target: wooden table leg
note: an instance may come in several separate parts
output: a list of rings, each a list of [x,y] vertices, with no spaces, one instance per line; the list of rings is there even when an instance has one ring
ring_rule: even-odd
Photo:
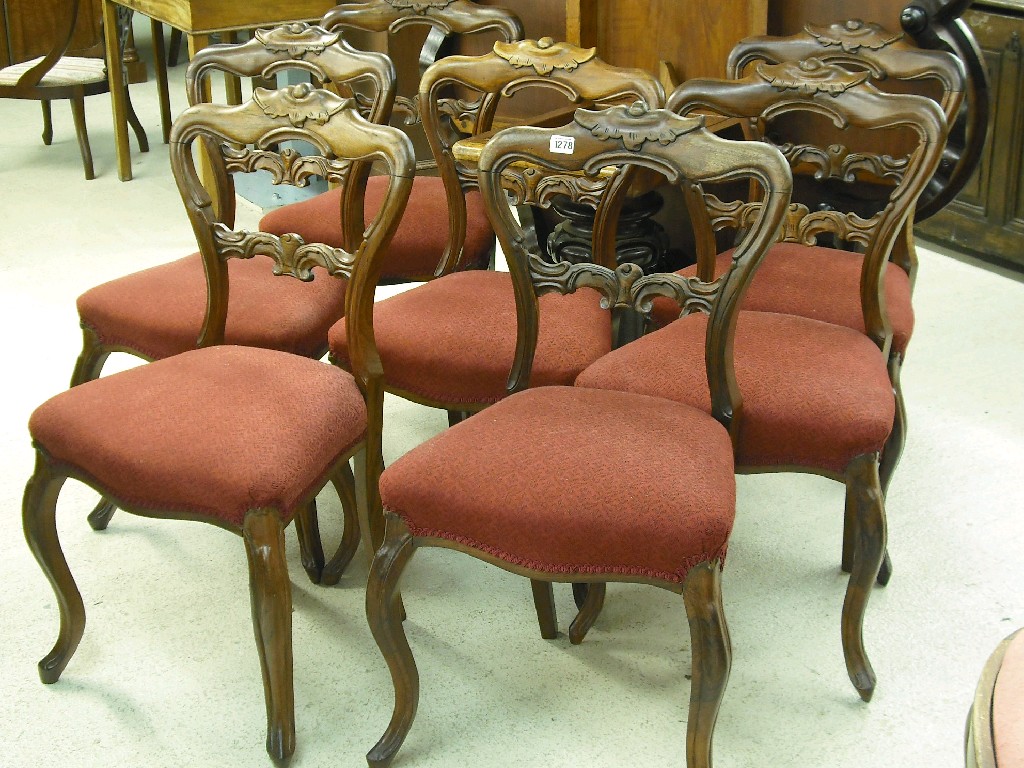
[[[230,105],[240,105],[242,102],[241,79],[237,77],[225,72],[226,103]],[[234,31],[222,32],[222,42],[235,44],[238,40],[238,33]]]
[[[210,195],[214,211],[222,211],[222,204],[209,157],[203,144],[199,141],[197,149],[198,168],[200,179]],[[210,44],[210,35],[196,35],[188,34],[187,39],[190,59],[194,59],[197,52]],[[200,98],[202,102],[207,103],[212,102],[212,90],[209,78],[204,78],[201,87]]]
[[[162,23],[151,18],[151,29],[154,57],[154,68],[157,85],[160,108],[163,143],[168,144],[171,124],[167,63],[164,44],[163,27]]]
[[[106,57],[114,126],[115,147],[117,156],[118,174],[120,180],[127,181],[132,179],[131,163],[125,95],[125,83],[119,43],[119,35],[117,19],[117,7],[113,0],[103,0],[102,7]]]

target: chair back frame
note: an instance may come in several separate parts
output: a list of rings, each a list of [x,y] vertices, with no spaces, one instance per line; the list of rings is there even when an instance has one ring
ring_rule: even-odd
[[[348,279],[346,313],[352,371],[365,395],[382,394],[382,369],[371,329],[374,292],[381,267],[378,256],[384,252],[399,223],[411,188],[415,165],[411,141],[399,130],[369,122],[359,114],[355,101],[305,83],[276,90],[255,89],[252,99],[239,106],[197,104],[184,111],[174,123],[170,145],[171,167],[202,253],[208,282],[208,306],[198,346],[223,343],[227,314],[228,282],[227,259],[264,255],[274,259],[274,273],[311,281],[318,266],[330,275]],[[322,243],[308,243],[293,233],[279,237],[265,232],[236,231],[217,215],[209,194],[200,181],[192,150],[194,142],[201,140],[218,151],[218,160],[229,173],[268,170],[276,182],[302,186],[314,175],[335,182],[345,177],[352,162],[381,162],[390,178],[385,201],[354,249],[335,248]],[[279,149],[280,143],[291,141],[307,142],[317,154],[303,155],[293,149]]]
[[[815,179],[854,182],[863,174],[894,184],[883,208],[868,218],[835,210],[809,211],[805,204],[792,203],[780,240],[815,246],[818,236],[827,232],[865,248],[860,288],[866,333],[888,356],[892,332],[885,310],[883,286],[884,268],[895,241],[913,212],[914,204],[940,162],[948,129],[944,114],[936,102],[923,96],[883,93],[868,82],[869,73],[851,71],[813,59],[772,65],[761,63],[743,80],[696,79],[683,84],[669,97],[667,108],[683,116],[700,109],[750,121],[755,135],[765,136],[765,124],[782,115],[803,113],[823,116],[841,130],[851,127],[871,131],[904,130],[917,137],[918,144],[907,158],[857,152],[838,144],[824,149],[810,144],[787,144],[781,147],[796,172],[810,168]],[[760,205],[755,200],[737,208],[721,207],[720,223],[741,221]],[[700,272],[707,279],[713,269],[714,253],[697,252]]]
[[[479,182],[487,211],[509,263],[515,289],[519,325],[516,354],[508,385],[509,392],[527,387],[537,341],[539,320],[538,295],[549,292],[570,293],[584,286],[600,291],[605,309],[628,308],[649,314],[654,297],[665,296],[677,301],[685,311],[710,314],[705,357],[713,416],[728,428],[735,441],[742,404],[733,369],[732,348],[738,310],[748,283],[784,220],[790,200],[792,177],[788,162],[779,150],[761,143],[729,141],[707,131],[702,118],[681,118],[666,110],[649,111],[640,101],[629,107],[619,105],[602,111],[577,110],[572,124],[558,128],[513,127],[497,133],[484,148],[479,165]],[[749,221],[728,272],[713,282],[664,272],[645,276],[636,264],[615,265],[615,232],[632,176],[620,170],[627,167],[646,169],[696,194],[706,182],[755,181],[764,192],[762,205]],[[547,205],[557,194],[568,194],[576,201],[596,201],[591,187],[577,180],[607,174],[610,167],[619,169],[598,198],[593,244],[594,263],[550,262],[513,215],[506,197],[506,188],[516,189],[515,204]],[[556,140],[572,147],[571,154],[553,152]],[[544,185],[524,181],[524,177],[553,179],[555,183]],[[711,227],[706,208],[700,226]]]
[[[237,77],[269,79],[286,70],[301,71],[309,74],[316,88],[330,87],[345,95],[355,98],[362,114],[373,123],[386,123],[390,118],[396,95],[396,77],[393,63],[385,54],[358,50],[342,39],[340,32],[302,22],[294,22],[270,29],[257,30],[253,39],[241,44],[223,44],[206,47],[195,55],[186,73],[186,90],[189,106],[204,102],[204,81],[214,73],[226,73]],[[344,185],[339,215],[349,210],[354,218],[342,217],[347,226],[344,243],[353,249],[363,233],[359,223],[364,222],[363,191],[371,166],[366,163],[356,163],[350,168]],[[219,190],[217,198],[225,204],[224,220],[233,220],[234,189],[231,177],[219,163],[211,162],[212,177]],[[218,154],[211,150],[207,155],[214,159]]]
[[[653,109],[664,105],[664,90],[656,78],[643,70],[615,67],[602,61],[594,48],[584,49],[569,43],[544,39],[495,44],[491,52],[480,56],[449,56],[432,65],[422,76],[419,97],[425,131],[444,183],[449,205],[449,227],[453,235],[435,274],[439,276],[453,270],[458,265],[465,236],[466,203],[465,192],[477,186],[476,173],[456,162],[452,152],[455,141],[467,135],[479,135],[492,129],[495,114],[501,100],[527,88],[540,87],[561,92],[571,104],[592,104],[602,106],[639,101]],[[442,95],[452,88],[462,91],[469,90],[481,96],[475,101],[459,98],[446,98]]]

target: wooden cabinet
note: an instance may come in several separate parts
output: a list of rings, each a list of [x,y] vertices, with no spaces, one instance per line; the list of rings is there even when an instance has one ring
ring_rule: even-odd
[[[22,62],[47,53],[53,42],[53,32],[57,10],[67,0],[0,0],[0,20],[3,24],[0,34],[4,37],[0,45],[0,63],[5,65]],[[75,32],[68,53],[81,56],[103,56],[103,42],[101,8],[101,0],[81,0]]]
[[[989,76],[990,94],[990,119],[987,137],[979,166],[964,189],[950,205],[917,227],[918,234],[938,243],[992,260],[1007,262],[1019,269],[1024,269],[1024,106],[1024,63],[1021,40],[1024,35],[1024,2],[1003,1],[999,2],[976,2],[964,16],[983,52]]]

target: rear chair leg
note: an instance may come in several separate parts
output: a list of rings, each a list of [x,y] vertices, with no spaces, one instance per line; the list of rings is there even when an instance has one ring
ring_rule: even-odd
[[[297,512],[294,518],[300,549],[300,557],[303,567],[312,583],[317,584],[321,583],[325,560],[319,528],[316,502],[315,497],[302,509]]]
[[[575,645],[581,644],[585,637],[596,621],[603,607],[606,591],[606,584],[602,582],[589,583],[584,601],[577,615],[570,626],[569,633],[570,642]]]
[[[43,123],[42,142],[47,146],[51,145],[53,136],[51,103],[48,99],[40,102],[42,111]]]
[[[91,180],[95,178],[94,170],[85,117],[84,95],[77,94],[70,99],[73,118],[83,164],[86,180]]]
[[[540,634],[543,639],[555,639],[558,633],[557,628],[557,616],[554,598],[553,585],[547,581],[531,579],[531,585],[535,607],[540,628]]]
[[[356,553],[360,543],[360,527],[354,477],[349,462],[343,462],[330,480],[341,502],[344,519],[342,538],[336,553],[324,567],[321,581],[321,585],[332,586],[337,584],[344,571]]]

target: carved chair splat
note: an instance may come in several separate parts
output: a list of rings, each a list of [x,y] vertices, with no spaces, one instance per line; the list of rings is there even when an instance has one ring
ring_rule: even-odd
[[[731,350],[735,316],[747,282],[786,214],[792,180],[788,165],[779,150],[759,143],[726,141],[707,132],[701,119],[686,119],[638,104],[599,111],[577,110],[573,124],[555,129],[511,128],[496,134],[482,151],[478,184],[512,272],[517,312],[517,350],[506,383],[507,397],[480,415],[456,425],[394,462],[381,476],[382,501],[387,517],[386,537],[372,563],[367,592],[367,620],[390,669],[395,689],[395,710],[385,733],[366,756],[371,767],[390,765],[412,725],[420,692],[416,664],[403,628],[399,582],[415,550],[429,547],[453,548],[531,580],[542,637],[555,638],[557,625],[550,583],[624,581],[650,584],[681,594],[689,622],[694,660],[685,753],[688,768],[711,768],[713,730],[731,666],[731,647],[722,607],[720,571],[734,512],[731,433],[740,428],[743,404],[732,373]],[[540,293],[568,294],[585,289],[600,293],[606,313],[615,307],[647,307],[655,296],[669,296],[710,313],[706,343],[698,358],[707,365],[711,414],[659,398],[563,386],[530,387],[539,334]],[[754,180],[765,190],[765,204],[750,222],[730,272],[713,283],[667,274],[644,275],[636,264],[614,266],[615,230],[635,166],[683,186],[723,180]],[[513,190],[514,204],[548,205],[557,192],[597,204],[593,263],[571,263],[547,257],[513,213],[505,189]],[[576,148],[571,156],[549,151],[554,136],[571,137]],[[609,166],[603,193],[573,181],[582,176],[595,182]],[[526,182],[525,173],[538,174],[551,184]],[[641,458],[634,449],[638,442],[648,447]]]
[[[197,238],[208,279],[208,300],[198,348],[76,386],[47,401],[34,412],[29,426],[36,452],[36,469],[24,493],[23,524],[29,546],[54,589],[60,611],[60,632],[54,648],[38,665],[43,683],[56,682],[82,638],[85,622],[83,601],[61,550],[55,525],[56,498],[67,477],[85,482],[124,509],[145,516],[207,522],[242,536],[249,564],[251,605],[267,708],[267,750],[276,761],[287,761],[295,747],[291,626],[291,592],[284,552],[283,530],[294,518],[304,539],[316,541],[312,501],[328,480],[337,481],[352,456],[367,456],[368,472],[359,482],[374,504],[380,453],[381,388],[371,324],[379,255],[393,235],[409,193],[416,164],[409,139],[398,130],[370,123],[359,115],[353,100],[302,84],[277,91],[256,89],[252,100],[238,107],[204,104],[191,106],[174,122],[170,145],[172,169]],[[255,165],[269,169],[281,183],[301,185],[308,176],[344,174],[354,164],[375,162],[387,168],[390,184],[385,203],[352,250],[268,234],[236,231],[218,215],[194,165],[193,146],[199,141],[216,150],[227,172],[243,171]],[[353,373],[292,353],[226,344],[229,313],[228,259],[260,259],[283,280],[348,279],[347,310],[353,355]],[[309,142],[318,154],[306,156],[274,148],[289,140]]]
[[[868,599],[886,550],[884,495],[879,477],[880,455],[892,433],[896,404],[887,366],[892,337],[881,277],[892,244],[940,157],[946,126],[942,111],[934,101],[920,96],[883,94],[866,82],[867,75],[812,61],[760,66],[744,80],[694,80],[680,86],[668,99],[668,108],[685,115],[697,110],[745,120],[766,120],[790,113],[825,116],[837,125],[879,132],[901,127],[917,138],[916,148],[908,159],[880,158],[873,160],[843,147],[837,164],[834,154],[792,144],[781,147],[796,173],[810,166],[825,179],[833,172],[846,176],[865,172],[896,177],[887,205],[868,219],[843,211],[811,211],[803,204],[791,204],[778,235],[785,242],[808,248],[825,231],[864,246],[863,267],[858,276],[865,331],[802,317],[747,309],[753,287],[744,299],[744,310],[739,312],[734,346],[736,379],[744,395],[744,418],[736,434],[737,468],[740,472],[800,471],[824,475],[844,483],[851,538],[850,575],[841,617],[842,644],[849,677],[863,700],[871,699],[876,679],[862,642],[863,623]],[[577,379],[577,385],[653,395],[707,408],[697,388],[706,372],[680,351],[701,349],[704,330],[699,316],[672,305],[672,322],[599,360]],[[762,204],[757,198],[729,204],[706,192],[702,198],[712,209],[712,227],[742,228]],[[683,274],[710,279],[734,262],[735,252],[716,255],[714,237],[698,238],[697,267]],[[652,314],[667,311],[665,303],[651,307]]]

